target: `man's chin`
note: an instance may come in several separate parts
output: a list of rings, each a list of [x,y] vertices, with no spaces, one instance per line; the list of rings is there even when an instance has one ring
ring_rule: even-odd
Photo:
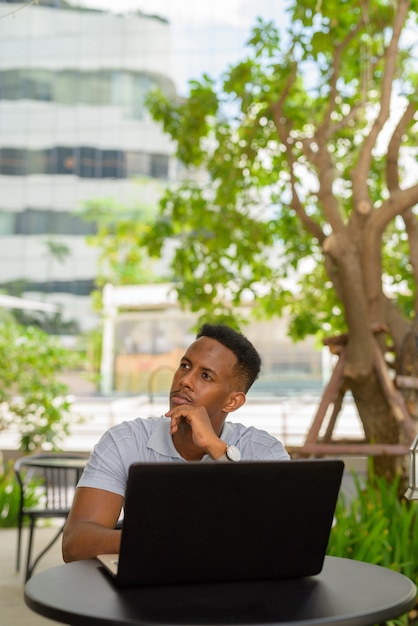
[[[186,418],[182,417],[179,423],[179,428],[184,431],[190,431],[192,430],[191,425],[187,422]]]

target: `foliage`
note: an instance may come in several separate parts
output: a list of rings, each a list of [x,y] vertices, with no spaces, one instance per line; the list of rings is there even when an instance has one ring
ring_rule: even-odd
[[[348,329],[354,337],[354,319],[382,320],[398,291],[408,296],[399,300],[401,314],[411,321],[416,308],[413,297],[418,270],[410,246],[418,247],[418,237],[411,210],[418,200],[418,187],[411,171],[416,170],[416,74],[410,38],[416,28],[416,6],[411,2],[392,3],[387,0],[314,2],[305,0],[288,2],[290,27],[284,34],[272,23],[258,20],[249,39],[247,57],[227,70],[217,81],[207,75],[190,83],[190,97],[177,103],[169,102],[161,92],[155,92],[147,99],[151,113],[177,145],[177,155],[188,168],[188,178],[165,192],[157,225],[149,232],[147,243],[150,254],[161,255],[169,241],[175,245],[172,269],[181,303],[205,315],[235,317],[235,305],[244,298],[252,298],[259,315],[281,315],[285,310],[291,317],[290,332],[296,340],[309,334],[326,335]],[[380,292],[384,286],[392,286],[389,297]]]
[[[69,434],[71,401],[68,394],[68,387],[58,379],[59,374],[66,368],[74,367],[78,362],[79,357],[62,346],[59,338],[51,336],[34,327],[24,327],[9,321],[5,321],[1,324],[0,345],[0,431],[13,426],[18,430],[20,438],[20,450],[30,452],[41,449],[57,449],[64,438]]]
[[[402,573],[418,584],[418,563],[416,557],[418,553],[418,502],[409,502],[399,495],[399,476],[392,482],[388,482],[385,478],[372,475],[364,486],[357,476],[353,474],[356,490],[354,498],[349,502],[341,493],[336,508],[336,522],[332,529],[327,551],[329,555],[355,559],[390,568]]]
[[[16,527],[18,522],[18,516],[20,504],[20,488],[13,469],[13,462],[8,462],[2,471],[0,468],[0,527]],[[38,498],[36,494],[36,489],[39,483],[35,480],[28,484],[26,490],[26,506],[32,506],[36,505]]]
[[[236,303],[252,299],[256,316],[288,316],[290,333],[296,340],[313,333],[319,339],[336,333],[345,335],[343,389],[352,392],[368,443],[409,443],[415,428],[411,420],[395,418],[393,396],[381,381],[389,372],[378,370],[378,358],[390,355],[393,378],[404,372],[418,378],[418,353],[410,338],[415,316],[418,337],[418,182],[418,103],[416,58],[417,0],[331,0],[319,3],[313,0],[288,0],[289,27],[285,30],[259,18],[249,37],[246,56],[216,79],[205,75],[190,83],[190,97],[170,103],[161,92],[152,92],[147,101],[152,114],[169,135],[186,170],[182,181],[168,188],[162,200],[159,217],[146,242],[150,254],[161,255],[174,248],[171,265],[180,302],[204,318],[236,319]],[[379,473],[395,471],[394,456],[378,457]]]
[[[45,242],[46,251],[48,256],[52,258],[57,260],[58,262],[63,263],[71,253],[69,247],[64,243],[53,238],[48,238]]]
[[[108,282],[115,285],[124,285],[147,283],[155,280],[150,259],[142,242],[144,237],[152,227],[153,219],[157,209],[157,204],[137,204],[131,207],[127,207],[111,199],[104,199],[88,200],[82,209],[78,211],[78,215],[86,221],[94,222],[97,226],[97,233],[87,237],[87,244],[99,248],[98,274],[96,278],[96,284],[99,290]],[[100,290],[94,295],[96,308],[101,308]]]

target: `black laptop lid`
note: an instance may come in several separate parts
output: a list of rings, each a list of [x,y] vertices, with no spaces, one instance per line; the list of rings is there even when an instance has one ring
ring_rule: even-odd
[[[291,578],[314,575],[321,572],[344,466],[343,461],[318,459],[270,462],[210,463],[138,463],[131,466],[127,487],[117,582],[122,585],[140,585]]]

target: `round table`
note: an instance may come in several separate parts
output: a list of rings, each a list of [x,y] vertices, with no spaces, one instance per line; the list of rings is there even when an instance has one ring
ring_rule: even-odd
[[[96,559],[75,562],[50,569],[34,576],[25,586],[25,602],[34,611],[46,617],[66,624],[92,626],[116,624],[145,626],[250,625],[311,626],[321,624],[347,626],[363,626],[384,622],[402,615],[415,605],[417,589],[410,579],[389,569],[358,561],[326,556],[322,572],[316,576],[293,580],[122,588],[118,588]]]

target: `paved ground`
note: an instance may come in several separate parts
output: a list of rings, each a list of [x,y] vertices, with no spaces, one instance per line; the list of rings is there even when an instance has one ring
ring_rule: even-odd
[[[17,539],[17,529],[0,529],[0,552],[1,556],[0,563],[0,626],[51,626],[57,622],[44,618],[27,608],[23,600],[24,571],[16,572],[15,566]],[[40,563],[35,573],[63,563],[61,555],[61,545],[59,540],[56,545],[48,552]],[[56,529],[50,528],[40,528],[35,531],[35,551],[40,551],[46,544]],[[26,542],[27,537],[25,532],[23,547],[23,554],[25,554]]]

